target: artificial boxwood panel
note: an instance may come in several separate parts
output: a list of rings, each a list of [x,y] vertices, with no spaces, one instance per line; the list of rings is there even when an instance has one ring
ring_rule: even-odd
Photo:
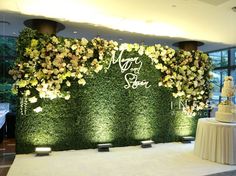
[[[107,73],[100,73],[91,77],[86,78],[87,84],[84,86],[80,86],[74,81],[70,89],[72,95],[70,100],[58,99],[51,100],[47,99],[42,99],[35,104],[27,104],[27,111],[26,115],[21,115],[20,110],[18,111],[16,129],[16,137],[17,141],[16,149],[17,153],[28,153],[34,151],[35,146],[50,146],[54,150],[82,149],[87,148],[95,148],[98,143],[110,142],[115,146],[123,146],[140,144],[140,140],[151,139],[157,142],[165,142],[178,141],[182,136],[195,134],[196,122],[196,118],[187,117],[176,107],[171,110],[171,102],[177,103],[178,100],[174,99],[170,91],[166,88],[158,86],[158,80],[160,73],[154,67],[146,57],[142,58],[143,65],[138,76],[138,80],[147,80],[151,86],[150,88],[139,87],[136,89],[124,89],[125,82],[124,75],[117,64],[111,66]],[[41,106],[44,110],[39,113],[35,113],[33,109],[36,105]]]

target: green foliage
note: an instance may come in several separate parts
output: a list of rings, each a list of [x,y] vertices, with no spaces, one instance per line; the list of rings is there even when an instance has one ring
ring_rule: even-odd
[[[17,45],[18,59],[24,59],[24,55],[25,49],[31,42],[32,39],[36,37],[36,31],[29,28],[25,28],[20,34],[17,41]]]
[[[195,118],[185,117],[178,109],[171,110],[171,101],[177,101],[172,95],[170,90],[166,88],[158,86],[158,81],[160,74],[154,67],[150,67],[151,63],[146,57],[142,57],[143,66],[139,75],[139,80],[148,80],[151,86],[148,90],[141,86],[136,89],[123,89],[126,83],[124,77],[117,64],[111,66],[107,73],[103,72],[86,78],[87,84],[78,88],[78,84],[72,81],[70,90],[73,95],[70,100],[58,99],[51,100],[47,99],[41,99],[35,104],[27,104],[27,115],[21,115],[18,109],[16,134],[17,136],[17,153],[24,153],[33,152],[35,146],[51,146],[53,150],[81,149],[86,148],[95,148],[98,143],[111,142],[115,146],[119,146],[136,145],[140,143],[140,140],[151,139],[157,142],[163,142],[178,141],[182,135],[190,135],[194,133],[192,126],[196,122]],[[44,110],[39,113],[35,113],[32,108],[36,106],[41,106]]]
[[[0,102],[7,102],[11,104],[15,104],[16,103],[16,99],[15,95],[12,94],[11,89],[12,85],[11,84],[3,83],[4,84],[0,84]]]
[[[0,36],[0,102],[7,102],[11,104],[11,109],[15,109],[14,108],[12,105],[16,103],[16,97],[12,94],[11,89],[13,81],[12,77],[8,74],[8,72],[12,67],[14,64],[14,63],[16,56],[16,39],[15,37],[5,36]]]
[[[67,87],[71,84],[69,80],[77,80],[79,85],[86,85],[85,75],[94,75],[104,69],[108,69],[109,63],[114,63],[119,61],[123,71],[127,69],[132,63],[139,64],[136,59],[141,56],[146,57],[151,60],[151,64],[162,73],[159,81],[159,86],[170,88],[174,97],[187,101],[184,111],[190,115],[194,115],[198,111],[207,107],[207,103],[212,87],[210,80],[211,61],[206,54],[200,51],[185,51],[183,50],[177,51],[167,46],[164,47],[158,44],[151,46],[140,45],[136,43],[132,44],[125,43],[119,44],[115,41],[110,41],[100,38],[95,38],[89,41],[85,38],[79,39],[72,39],[41,34],[35,31],[28,29],[22,31],[17,44],[19,56],[13,69],[9,71],[15,81],[12,89],[14,93],[28,98],[30,102],[35,101],[39,98],[65,98],[66,100],[73,96],[67,88],[61,89],[66,83]],[[145,81],[141,82],[136,82],[136,76],[130,73],[127,79],[135,83],[125,86],[134,88],[138,85],[143,84],[148,87]],[[133,68],[132,72],[139,72],[139,68]],[[123,60],[124,53],[128,54],[128,58]],[[31,91],[38,92],[32,97]]]
[[[16,57],[16,37],[4,36],[0,36],[0,58],[9,59],[9,58],[12,59]]]
[[[195,52],[178,51],[158,45],[152,46],[146,46],[135,44],[118,44],[117,42],[96,38],[89,41],[83,38],[80,40],[39,34],[31,29],[24,29],[21,34],[17,43],[19,56],[15,66],[11,73],[16,82],[13,88],[20,96],[16,127],[17,143],[17,153],[24,153],[33,152],[35,146],[50,146],[54,150],[93,148],[99,143],[110,142],[115,146],[137,145],[142,140],[151,139],[157,142],[179,141],[181,136],[194,134],[198,117],[188,117],[176,106],[172,107],[172,103],[177,104],[178,100],[171,95],[191,101],[188,105],[190,114],[200,107],[193,107],[191,103],[195,100],[203,109],[211,86],[208,84],[210,65],[207,55],[199,51]],[[146,80],[151,87],[139,86],[135,89],[125,89],[126,82],[125,77],[126,72],[122,73],[118,64],[112,64],[110,68],[106,68],[109,64],[114,53],[118,55],[123,52],[122,58],[138,58],[143,62],[142,69],[138,71],[138,80]],[[133,64],[140,68],[139,60],[124,63],[126,68]],[[36,107],[42,107],[43,111],[39,113],[34,112]],[[128,70],[134,74],[135,70]],[[134,81],[133,77],[128,80]],[[27,99],[32,103],[27,103]]]

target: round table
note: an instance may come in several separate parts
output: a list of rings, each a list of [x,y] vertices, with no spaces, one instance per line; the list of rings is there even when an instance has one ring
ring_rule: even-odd
[[[236,123],[226,123],[220,122],[215,120],[215,118],[203,118],[198,120],[197,130],[196,134],[196,138],[194,148],[194,153],[203,159],[205,159],[216,162],[224,164],[236,164]]]

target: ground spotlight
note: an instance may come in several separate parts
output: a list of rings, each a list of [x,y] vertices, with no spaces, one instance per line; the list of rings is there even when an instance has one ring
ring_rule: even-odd
[[[112,145],[111,143],[104,143],[102,144],[98,144],[98,151],[101,152],[109,152],[109,148],[113,146]]]
[[[196,139],[192,136],[183,136],[182,139],[182,143],[192,143],[190,142],[195,140]]]
[[[36,155],[38,156],[42,156],[49,155],[51,151],[51,148],[49,147],[36,147],[35,150]]]
[[[146,141],[141,141],[141,147],[144,148],[149,148],[153,146],[151,145],[155,142],[151,140],[144,140]]]

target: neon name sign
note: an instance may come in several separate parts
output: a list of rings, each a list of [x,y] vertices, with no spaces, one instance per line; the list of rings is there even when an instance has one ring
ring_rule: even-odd
[[[111,61],[108,67],[109,69],[111,65],[111,64],[115,64],[118,63],[122,74],[123,73],[127,72],[126,73],[124,77],[126,82],[126,84],[124,87],[125,89],[129,89],[130,88],[135,89],[139,87],[140,86],[145,86],[143,87],[148,88],[152,85],[149,85],[149,82],[145,80],[139,81],[138,78],[139,73],[141,68],[142,68],[142,63],[139,59],[139,57],[127,58],[122,58],[122,56],[124,52],[122,49],[118,57],[119,58],[115,58],[115,52],[113,53]]]

